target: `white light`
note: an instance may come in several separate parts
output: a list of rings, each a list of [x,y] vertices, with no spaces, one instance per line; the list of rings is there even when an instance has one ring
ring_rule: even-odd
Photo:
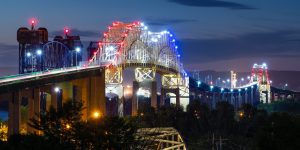
[[[178,49],[178,46],[175,46],[175,49]]]
[[[209,87],[212,89],[215,87],[211,86]]]
[[[221,88],[221,92],[225,91],[224,90],[224,88]]]
[[[245,90],[249,89],[247,88],[246,86]]]
[[[238,89],[239,93],[241,90],[242,89]]]
[[[175,39],[173,39],[172,42],[175,42]]]
[[[151,35],[153,33],[150,31],[148,31],[148,34]]]
[[[227,79],[228,84],[230,81],[230,79]]]
[[[233,92],[233,89],[229,90],[232,92]]]
[[[177,56],[180,57],[182,55],[178,54]]]
[[[31,55],[30,51],[29,53],[28,51],[26,54],[27,57],[30,57]]]
[[[149,28],[146,26],[144,26],[144,30],[147,30]]]
[[[173,34],[170,34],[170,37],[173,37]]]
[[[114,47],[112,46],[108,46],[107,49],[109,51],[113,51],[114,49]]]
[[[154,42],[158,42],[158,39],[154,38],[151,38],[151,41]]]
[[[244,78],[241,78],[241,81],[244,81]]]
[[[250,79],[250,76],[247,76],[247,79]]]
[[[156,36],[159,38],[161,38],[161,35]]]
[[[60,92],[60,91],[59,87],[55,87],[54,90],[56,93]]]
[[[197,81],[198,87],[201,83],[201,81]]]
[[[41,55],[42,53],[42,49],[41,51],[40,49],[36,51],[37,55]]]
[[[265,63],[263,63],[262,66],[265,67],[268,65]]]
[[[286,82],[285,86],[287,87],[288,85]]]
[[[251,86],[251,88],[254,88],[254,86]]]
[[[141,26],[144,26],[144,23],[142,21]]]
[[[81,50],[81,48],[80,47],[76,47],[75,50],[78,54]]]

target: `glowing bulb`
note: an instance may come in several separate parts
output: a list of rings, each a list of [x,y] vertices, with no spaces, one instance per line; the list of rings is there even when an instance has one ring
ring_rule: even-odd
[[[80,52],[81,51],[80,47],[76,47],[75,50],[76,52]]]
[[[30,57],[31,55],[30,51],[29,53],[28,51],[26,54],[27,57]]]
[[[149,28],[146,26],[144,26],[144,30],[147,30]]]
[[[43,52],[39,49],[36,51],[37,55],[41,55],[42,53]]]
[[[54,90],[56,93],[60,92],[60,91],[59,87],[55,87]]]

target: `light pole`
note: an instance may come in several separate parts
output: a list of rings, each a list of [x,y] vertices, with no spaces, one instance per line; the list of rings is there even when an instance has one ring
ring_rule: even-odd
[[[40,49],[39,48],[36,52],[36,53],[39,57],[40,61],[40,69],[42,69],[42,59],[41,61],[42,50]]]
[[[76,57],[75,55],[76,59],[75,57],[76,64],[76,68],[78,66],[77,61],[77,52],[78,54],[81,50],[80,47],[76,47],[75,49],[75,53]]]
[[[35,72],[33,70],[33,55],[29,52],[27,52],[26,55],[29,59],[31,56],[31,70],[32,68],[31,72]]]

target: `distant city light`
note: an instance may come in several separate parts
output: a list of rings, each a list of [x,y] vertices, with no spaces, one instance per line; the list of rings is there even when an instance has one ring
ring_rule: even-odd
[[[221,88],[221,92],[225,91],[224,90],[224,88]]]
[[[230,79],[227,79],[228,84],[230,81]]]

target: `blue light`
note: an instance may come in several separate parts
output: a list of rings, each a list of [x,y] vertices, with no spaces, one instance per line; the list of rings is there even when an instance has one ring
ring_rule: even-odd
[[[175,39],[173,39],[172,42],[175,42]]]
[[[242,89],[238,89],[239,93],[241,90]]]
[[[177,56],[180,57],[182,55],[178,54]]]
[[[28,51],[26,54],[27,57],[30,57],[31,55],[30,51],[29,53]]]
[[[200,86],[201,82],[202,81],[197,81],[198,87]]]
[[[245,89],[246,90],[248,90],[247,86]]]
[[[76,47],[75,50],[78,54],[81,50],[81,48],[80,47]]]
[[[229,90],[232,92],[233,92],[233,89]]]
[[[251,86],[251,88],[254,88],[254,86]]]
[[[36,51],[37,55],[41,55],[42,54],[42,50],[39,49]]]
[[[221,92],[225,91],[224,90],[224,88],[221,88]]]
[[[211,91],[214,87],[215,86],[210,86]]]
[[[173,37],[172,33],[171,35],[170,33],[170,37]]]
[[[175,49],[178,49],[178,46],[176,44]]]

